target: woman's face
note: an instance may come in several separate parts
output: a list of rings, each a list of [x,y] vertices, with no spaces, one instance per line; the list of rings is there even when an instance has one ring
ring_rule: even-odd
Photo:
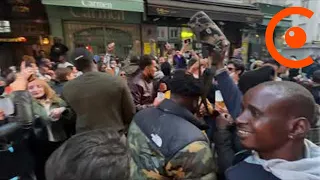
[[[41,84],[36,81],[33,81],[29,83],[28,86],[28,90],[33,97],[37,99],[38,99],[42,98],[45,94],[44,88]]]
[[[68,77],[66,77],[68,81],[70,81],[76,78],[75,73],[70,73],[70,74],[66,76]]]

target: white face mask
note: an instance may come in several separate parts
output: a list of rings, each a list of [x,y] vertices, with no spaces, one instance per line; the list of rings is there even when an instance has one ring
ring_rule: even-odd
[[[233,72],[230,74],[229,75],[232,79],[234,82],[235,83],[237,84],[238,83],[237,80],[238,82],[237,76],[235,72]]]
[[[228,75],[233,79],[235,78],[235,72],[233,72]]]

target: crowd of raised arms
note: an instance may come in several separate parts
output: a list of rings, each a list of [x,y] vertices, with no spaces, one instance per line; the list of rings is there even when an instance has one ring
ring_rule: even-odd
[[[230,57],[226,57],[229,41],[211,20],[199,25],[197,20],[205,16],[200,13],[188,25],[195,31],[205,31],[199,39],[208,46],[206,55],[186,48],[189,42],[185,42],[182,49],[174,49],[167,42],[163,56],[158,57],[154,55],[130,56],[127,61],[120,58],[115,54],[116,44],[112,42],[106,46],[106,54],[102,56],[95,55],[84,47],[80,47],[70,50],[60,41],[56,41],[48,55],[40,49],[34,49],[34,56],[23,55],[20,67],[12,67],[1,72],[0,87],[0,179],[43,180],[178,180],[182,179],[195,180],[320,180],[320,119],[320,65],[316,57],[312,65],[299,69],[286,68],[270,57],[245,64],[237,52]]]

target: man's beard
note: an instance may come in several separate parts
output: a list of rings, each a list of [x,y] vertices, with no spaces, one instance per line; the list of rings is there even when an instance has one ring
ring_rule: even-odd
[[[149,73],[147,77],[149,80],[153,80],[154,79],[154,75],[150,74]]]

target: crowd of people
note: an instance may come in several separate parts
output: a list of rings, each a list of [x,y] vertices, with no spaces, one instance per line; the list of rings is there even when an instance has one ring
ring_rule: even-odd
[[[38,52],[39,56],[23,56],[20,67],[4,71],[0,82],[2,93],[0,101],[0,179],[53,180],[156,180],[179,179],[210,180],[320,180],[320,151],[319,142],[320,66],[317,61],[312,65],[303,69],[289,69],[270,58],[256,65],[246,65],[240,57],[227,59],[224,52],[217,54],[216,49],[208,52],[208,58],[191,50],[186,51],[187,41],[181,50],[175,50],[167,44],[164,56],[158,57],[152,55],[132,56],[129,63],[124,63],[114,54],[115,42],[108,45],[104,56],[93,56],[84,46],[73,50],[69,59],[67,57],[68,48],[60,42],[55,42],[48,57],[42,52]]]

